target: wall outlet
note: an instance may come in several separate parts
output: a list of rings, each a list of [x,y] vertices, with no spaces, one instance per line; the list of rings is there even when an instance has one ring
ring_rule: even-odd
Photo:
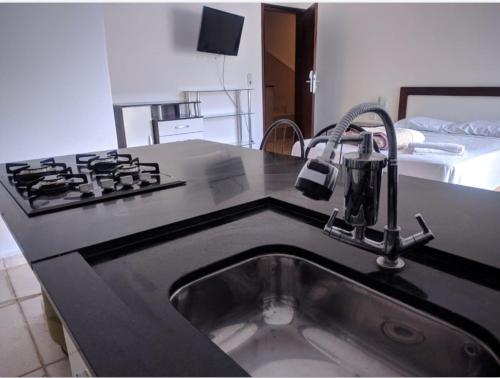
[[[248,73],[247,76],[247,83],[248,87],[252,87],[253,83],[253,78],[252,73]]]
[[[383,96],[379,96],[377,101],[379,105],[385,109],[387,109],[387,98]]]

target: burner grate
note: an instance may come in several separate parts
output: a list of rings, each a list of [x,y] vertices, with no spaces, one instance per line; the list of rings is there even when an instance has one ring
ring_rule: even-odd
[[[104,174],[113,172],[119,165],[132,162],[132,156],[129,154],[120,154],[115,150],[107,153],[103,156],[95,154],[80,154],[76,155],[76,163],[81,167],[85,167],[89,172],[97,174]]]
[[[88,154],[82,154],[49,159],[4,164],[0,165],[0,182],[28,216],[32,216],[109,200],[158,190],[182,185],[186,183],[161,172],[158,163],[143,163],[129,154],[122,154],[115,150],[106,153]]]
[[[29,198],[32,198],[44,195],[50,195],[63,193],[72,190],[77,190],[80,184],[88,184],[88,177],[84,174],[58,174],[54,175],[50,175],[42,177],[32,182],[25,187]]]
[[[64,163],[56,163],[53,157],[48,159],[42,160],[37,163],[6,163],[6,171],[11,179],[17,187],[24,187],[31,182],[45,176],[57,174],[71,174],[73,170]]]

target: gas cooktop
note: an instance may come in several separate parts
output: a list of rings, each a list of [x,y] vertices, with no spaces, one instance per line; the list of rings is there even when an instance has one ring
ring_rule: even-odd
[[[145,163],[129,154],[122,154],[115,150],[101,154],[80,154],[56,159],[52,158],[34,161],[0,164],[0,181],[15,200],[28,216],[32,216],[126,196],[182,185],[186,182],[161,172],[158,163]]]

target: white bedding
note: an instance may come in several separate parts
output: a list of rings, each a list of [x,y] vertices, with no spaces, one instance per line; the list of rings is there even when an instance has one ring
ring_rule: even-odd
[[[430,132],[423,132],[426,138],[426,142],[437,143],[443,142],[460,144],[465,146],[465,153],[461,155],[452,155],[444,153],[435,153],[423,154],[409,153],[402,150],[398,150],[399,170],[400,174],[485,189],[493,189],[500,185],[500,138],[466,135],[445,134]],[[320,144],[311,150],[308,158],[312,158],[321,154],[323,150],[324,144]],[[355,151],[357,147],[350,145],[343,145],[343,153]],[[292,155],[300,157],[300,148],[297,142],[293,147]],[[339,162],[339,152],[334,161]],[[309,143],[309,139],[304,142],[306,147]],[[381,152],[387,155],[387,150]]]

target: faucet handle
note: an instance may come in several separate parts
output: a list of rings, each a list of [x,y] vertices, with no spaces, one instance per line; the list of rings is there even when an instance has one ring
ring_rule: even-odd
[[[327,229],[330,230],[332,228],[336,218],[339,211],[339,209],[335,207],[326,225],[325,226],[325,232]]]
[[[408,248],[412,248],[416,246],[421,246],[425,244],[434,239],[434,235],[424,220],[422,215],[419,213],[415,215],[415,216],[419,224],[422,229],[422,231],[402,240],[403,244],[402,252]]]
[[[422,233],[425,234],[429,234],[433,235],[432,232],[425,221],[423,217],[420,213],[417,213],[415,216],[416,219],[422,229]]]
[[[405,263],[399,256],[408,250],[420,246],[422,246],[434,239],[434,235],[428,226],[420,213],[417,213],[415,217],[420,226],[422,231],[408,237],[404,238],[397,236],[399,240],[399,247],[391,254],[382,255],[377,258],[377,263],[382,269],[401,270],[405,265]],[[388,231],[386,230],[386,235],[390,232],[394,232],[392,230]],[[385,237],[385,243],[387,243],[387,235]]]

